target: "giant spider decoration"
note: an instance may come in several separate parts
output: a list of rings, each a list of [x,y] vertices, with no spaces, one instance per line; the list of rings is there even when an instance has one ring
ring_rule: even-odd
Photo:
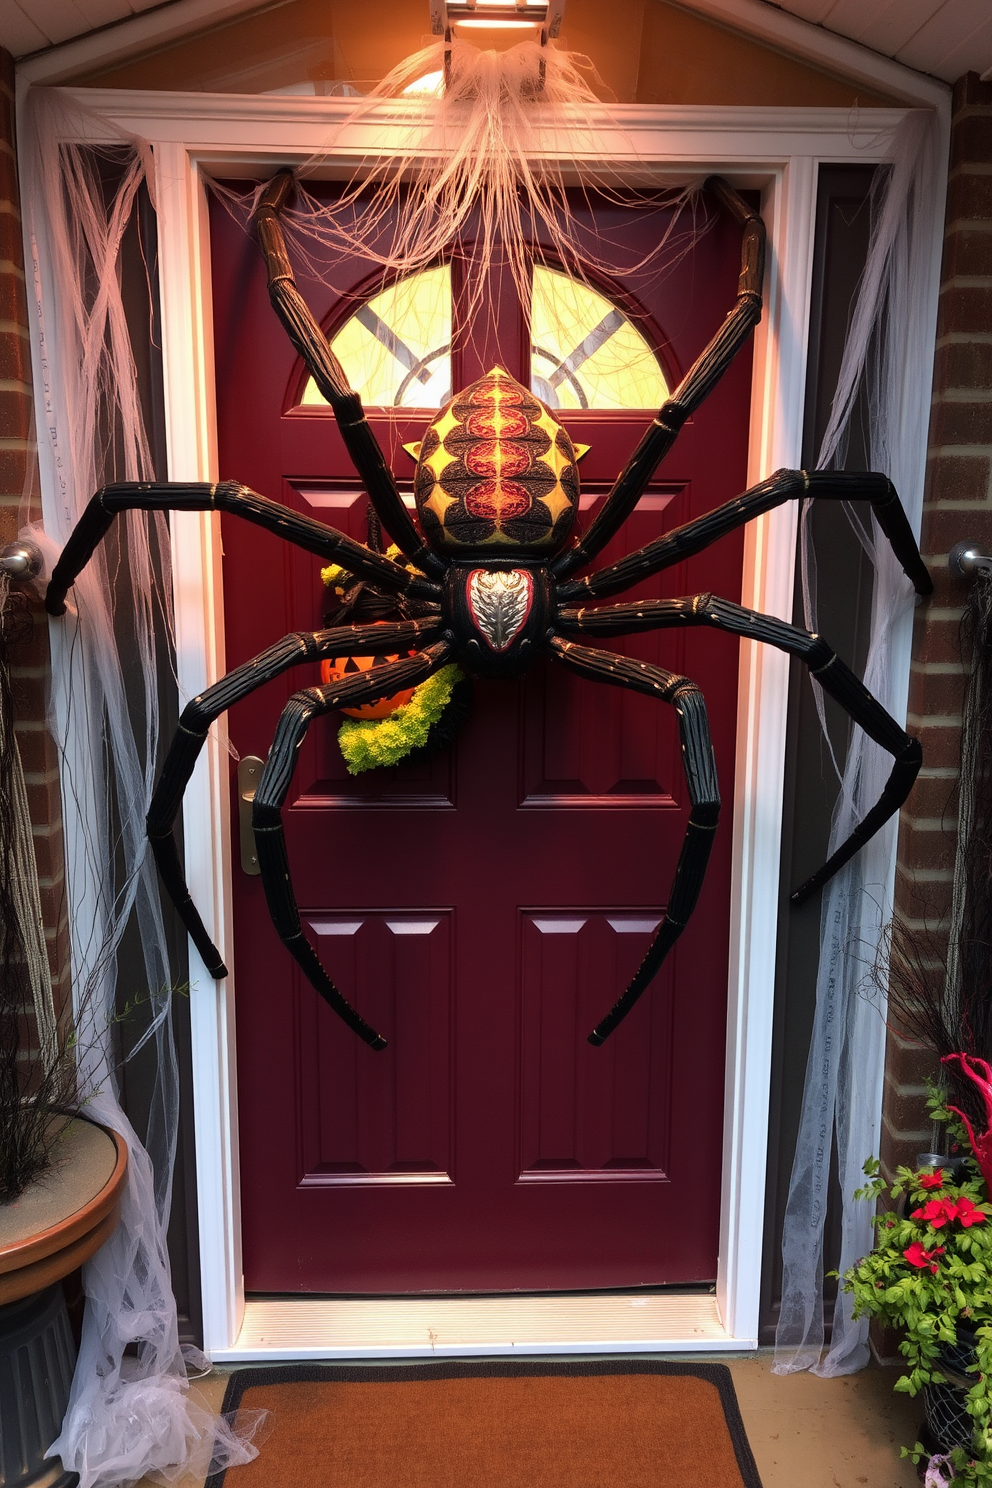
[[[338,991],[303,933],[290,875],[281,814],[301,745],[312,720],[345,706],[368,703],[419,683],[453,659],[476,678],[515,677],[544,655],[584,677],[645,693],[675,708],[691,810],[665,913],[634,979],[588,1038],[601,1045],[648,986],[692,914],[702,884],[721,805],[703,695],[692,679],[582,643],[587,639],[684,626],[707,626],[773,645],[804,662],[823,687],[895,761],[882,795],[842,846],[791,898],[800,903],[832,876],[902,804],[915,780],[922,758],[919,743],[902,729],[821,637],[710,594],[596,607],[589,605],[657,573],[786,501],[808,497],[867,500],[902,566],[921,596],[932,587],[895,489],[884,475],[784,470],[612,565],[578,578],[628,517],[687,418],[712,390],[760,318],[765,235],[762,220],[723,179],[710,177],[705,188],[743,229],[741,274],[734,308],[650,425],[589,529],[565,546],[578,508],[578,475],[570,437],[542,403],[498,367],[453,397],[432,423],[421,445],[414,485],[420,530],[407,511],[356,395],[295,284],[279,216],[294,183],[284,170],[264,190],[255,215],[272,305],[334,414],[375,511],[404,556],[404,566],[237,483],[108,484],[91,499],[50,578],[46,606],[53,615],[64,613],[66,593],[120,510],[222,510],[256,523],[415,609],[420,617],[291,634],[212,686],[186,707],[151,803],[146,826],[162,880],[212,977],[223,978],[227,971],[189,896],[172,829],[208,727],[230,706],[298,663],[365,651],[409,653],[373,669],[296,692],[285,705],[254,801],[252,820],[261,874],[274,927],[316,991],[372,1049],[386,1044]]]

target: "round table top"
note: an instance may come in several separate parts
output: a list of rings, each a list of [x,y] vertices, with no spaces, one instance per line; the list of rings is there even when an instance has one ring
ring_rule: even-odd
[[[32,1181],[16,1200],[0,1206],[0,1303],[12,1299],[11,1291],[22,1296],[67,1274],[95,1251],[112,1230],[118,1215],[126,1175],[127,1147],[120,1136],[80,1116],[67,1122],[54,1147],[49,1167]]]

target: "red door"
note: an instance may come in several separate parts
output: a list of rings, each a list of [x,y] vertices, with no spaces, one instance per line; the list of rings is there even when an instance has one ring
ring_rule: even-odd
[[[520,682],[476,684],[474,712],[454,747],[428,764],[349,779],[336,744],[337,719],[320,720],[307,737],[284,816],[303,922],[340,989],[390,1041],[382,1054],[361,1046],[305,983],[269,923],[260,882],[236,869],[235,958],[245,1280],[249,1291],[334,1293],[597,1288],[708,1281],[716,1276],[721,1160],[737,647],[727,636],[696,629],[627,641],[626,651],[697,679],[706,694],[726,805],[697,914],[649,992],[602,1049],[585,1038],[630,978],[660,917],[689,810],[673,713],[646,698],[579,680],[549,662]],[[268,305],[260,253],[220,209],[212,223],[220,472],[364,539],[365,500],[328,409],[298,406],[305,374]],[[744,487],[751,366],[745,352],[689,426],[601,563],[716,505]],[[234,666],[291,630],[320,626],[322,594],[317,561],[242,523],[224,518],[227,665]],[[674,270],[633,287],[671,383],[690,364],[733,302],[739,268],[739,230],[721,220]],[[650,414],[578,412],[559,416],[584,445],[582,522],[591,517]],[[638,594],[672,596],[710,589],[740,599],[740,534],[642,586]],[[230,732],[240,754],[265,754],[287,696],[316,679],[302,667],[231,710]],[[300,278],[311,307],[330,334],[355,308],[367,268],[345,261],[323,282]],[[415,466],[402,445],[420,438],[431,414],[383,409],[373,421],[395,473],[409,491]],[[522,314],[497,286],[498,360],[526,381]],[[463,385],[497,357],[455,333],[454,375]],[[605,207],[602,215],[627,240],[658,230],[658,220]],[[617,281],[607,292],[630,308],[632,284]]]

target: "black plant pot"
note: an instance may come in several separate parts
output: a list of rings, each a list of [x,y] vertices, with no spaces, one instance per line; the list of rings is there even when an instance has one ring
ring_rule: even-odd
[[[919,1439],[930,1454],[947,1453],[954,1447],[971,1448],[975,1422],[965,1408],[966,1395],[976,1381],[976,1375],[965,1372],[973,1362],[977,1337],[973,1330],[959,1322],[957,1329],[957,1342],[953,1345],[943,1345],[938,1356],[938,1366],[947,1379],[947,1384],[930,1384],[923,1387],[924,1424]]]
[[[61,1282],[0,1308],[0,1488],[75,1488],[79,1475],[65,1470],[59,1458],[45,1460],[46,1450],[59,1433],[67,1404],[76,1357]]]

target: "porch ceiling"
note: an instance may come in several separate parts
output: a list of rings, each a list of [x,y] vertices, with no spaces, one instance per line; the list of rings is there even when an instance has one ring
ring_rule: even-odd
[[[786,0],[780,5],[761,0],[677,0],[684,9],[700,12],[745,32],[758,35],[787,51],[803,50],[803,32],[809,26],[843,37],[914,69],[951,82],[967,71],[992,72],[992,12],[986,0]],[[95,0],[0,0],[0,42],[19,59],[102,31],[109,51],[124,53],[159,46],[243,12],[266,7],[253,0]]]

